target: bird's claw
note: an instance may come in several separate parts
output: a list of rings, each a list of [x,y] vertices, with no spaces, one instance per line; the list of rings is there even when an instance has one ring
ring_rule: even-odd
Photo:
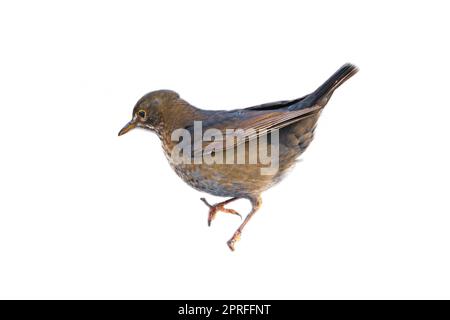
[[[236,211],[233,209],[229,209],[222,207],[221,206],[220,211],[227,213],[233,214],[239,216],[241,219],[242,221],[242,217],[241,214]]]
[[[224,207],[224,204],[220,203],[213,205],[209,204],[205,198],[201,198],[200,200],[202,201],[210,208],[208,218],[208,226],[210,226],[212,221],[215,219],[217,212],[222,211],[220,212],[229,213],[234,215],[238,215],[241,219],[242,221],[242,216],[238,212],[233,209],[229,209]]]
[[[240,240],[241,234],[241,232],[240,231],[236,231],[231,239],[227,241],[227,244],[231,251],[233,251],[235,250],[235,246],[236,242]]]
[[[206,199],[202,197],[202,198],[199,199],[206,204],[206,205],[210,208],[214,207],[208,203]]]

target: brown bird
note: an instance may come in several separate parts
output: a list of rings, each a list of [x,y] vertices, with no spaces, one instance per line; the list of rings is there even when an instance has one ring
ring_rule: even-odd
[[[317,89],[312,93],[298,99],[281,101],[254,106],[249,108],[226,111],[210,111],[197,108],[182,99],[175,91],[161,90],[148,93],[137,102],[133,110],[131,121],[119,132],[119,136],[124,134],[137,127],[144,128],[156,133],[160,139],[165,154],[175,172],[190,186],[200,191],[223,197],[232,197],[225,201],[211,205],[203,198],[200,199],[209,207],[208,226],[215,217],[217,212],[223,212],[241,216],[236,210],[225,208],[226,204],[241,198],[249,199],[253,208],[227,243],[230,249],[234,250],[244,228],[261,205],[261,193],[280,181],[289,168],[293,166],[298,156],[302,154],[312,141],[316,124],[322,110],[336,89],[358,71],[357,67],[351,64],[345,64]]]

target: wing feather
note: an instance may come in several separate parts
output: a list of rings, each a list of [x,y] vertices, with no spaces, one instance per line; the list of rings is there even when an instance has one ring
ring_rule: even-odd
[[[224,151],[257,138],[272,130],[278,130],[293,123],[314,115],[321,110],[324,106],[315,105],[311,107],[292,111],[285,110],[273,111],[258,111],[250,109],[242,109],[240,118],[233,117],[231,122],[225,121],[219,124],[213,120],[214,126],[204,126],[203,131],[212,128],[220,130],[222,134],[221,138],[211,142],[202,143],[202,150],[194,150],[194,156],[200,156],[204,151],[206,145],[208,145],[208,151],[205,151],[206,155],[214,150],[219,151]],[[226,140],[232,138],[235,143],[227,145]],[[237,134],[237,139],[234,138]]]

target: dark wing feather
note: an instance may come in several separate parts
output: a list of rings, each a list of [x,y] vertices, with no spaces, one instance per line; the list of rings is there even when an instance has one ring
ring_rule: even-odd
[[[299,103],[300,102],[305,99],[308,95],[303,96],[303,97],[292,100],[287,100],[272,102],[254,106],[243,109],[245,110],[264,111],[273,110],[277,110],[289,107]]]
[[[271,110],[243,109],[228,112],[229,121],[225,118],[219,123],[216,121],[211,121],[210,126],[208,121],[203,121],[203,130],[212,129],[219,129],[222,133],[222,138],[210,143],[202,144],[204,146],[209,145],[210,152],[214,149],[218,151],[225,150],[236,147],[236,146],[264,135],[271,130],[278,130],[293,123],[314,115],[324,107],[316,105],[312,107],[291,111],[285,109],[277,110]],[[225,141],[234,134],[227,132],[227,129],[234,129],[232,130],[242,129],[242,134],[241,139],[236,139],[233,145],[226,146]],[[203,150],[197,150],[194,155],[198,157]],[[237,112],[239,113],[239,118],[234,114]]]

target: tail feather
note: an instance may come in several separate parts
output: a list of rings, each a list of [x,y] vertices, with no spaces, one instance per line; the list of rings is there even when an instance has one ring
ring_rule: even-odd
[[[306,105],[318,105],[325,106],[331,96],[336,89],[343,83],[357,73],[359,69],[354,65],[349,63],[345,64],[339,69],[326,81],[317,89],[312,93],[306,97],[304,101]]]

